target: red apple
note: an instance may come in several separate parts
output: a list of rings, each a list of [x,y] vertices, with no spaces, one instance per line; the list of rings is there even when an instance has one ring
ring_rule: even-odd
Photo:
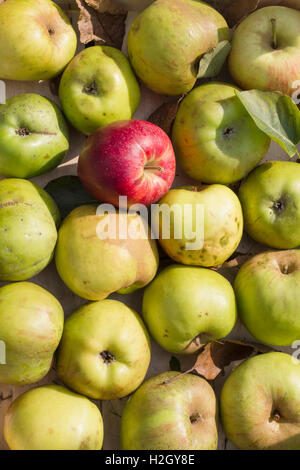
[[[78,175],[88,192],[101,201],[119,206],[119,196],[127,196],[128,206],[137,203],[148,205],[157,201],[170,189],[175,175],[175,157],[171,141],[165,132],[157,126],[149,122],[140,120],[131,120],[129,121],[119,121],[106,126],[99,129],[89,136],[80,155],[78,166]]]

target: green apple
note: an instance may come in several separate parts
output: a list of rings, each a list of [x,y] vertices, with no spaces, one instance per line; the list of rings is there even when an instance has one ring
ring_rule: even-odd
[[[216,184],[208,186],[189,186],[171,189],[159,202],[159,209],[162,215],[159,219],[159,241],[161,246],[172,259],[183,264],[210,267],[220,265],[230,257],[239,245],[243,231],[243,217],[240,203],[234,192],[226,186]],[[170,219],[170,232],[164,231],[168,225]],[[203,229],[203,242],[201,245],[201,233]]]
[[[147,86],[158,93],[170,95],[177,95],[185,93],[191,90],[196,82],[199,62],[199,58],[217,45],[221,41],[229,39],[229,30],[225,19],[215,10],[204,2],[191,0],[157,0],[135,18],[130,28],[127,41],[129,58],[137,74]]]
[[[37,94],[29,93],[16,96],[10,99],[4,104],[0,104],[0,174],[7,177],[31,178],[40,175],[49,171],[56,167],[61,161],[69,147],[68,136],[68,129],[64,117],[57,105],[48,99]]]
[[[48,372],[51,366],[54,353],[58,346],[62,335],[64,319],[64,312],[58,300],[46,290],[39,286],[28,282],[20,282],[7,285],[0,288],[0,340],[5,342],[6,364],[0,364],[0,383],[16,385],[24,385],[34,383],[42,379]]]
[[[126,56],[116,48],[105,46],[94,46],[84,50],[73,59],[66,69],[62,77],[59,88],[59,95],[65,115],[74,127],[85,134],[90,134],[98,128],[119,120],[127,120],[132,118],[140,102],[140,88]]]
[[[97,206],[92,205],[78,207],[70,213],[64,221],[59,231],[55,258],[58,272],[65,283],[74,293],[89,300],[102,300],[115,291],[122,293],[130,293],[148,284],[154,277],[158,269],[159,259],[155,240],[151,239],[143,230],[134,232],[134,237],[129,237],[129,230],[134,231],[135,226],[140,227],[145,225],[139,215],[122,215],[118,213],[106,215],[97,215]],[[99,227],[111,224],[116,230],[106,236],[99,236]],[[127,224],[128,231],[122,236],[122,223]]]
[[[195,88],[181,102],[173,127],[173,139],[176,155],[183,169],[191,178],[204,183],[215,183],[230,184],[244,178],[262,159],[266,155],[271,139],[259,129],[239,101],[235,94],[238,88],[224,83],[208,83]]]
[[[49,0],[6,0],[0,4],[0,41],[2,45],[0,53],[0,78],[16,80],[44,80],[58,75],[72,58],[75,54],[77,42],[76,34],[70,23],[69,19],[59,6]]]
[[[52,259],[57,237],[57,227],[60,221],[59,211],[53,199],[41,188],[28,180],[10,178],[0,180],[0,281],[19,281],[29,279],[44,269]]]
[[[221,275],[214,271],[203,268],[173,265],[164,269],[145,290],[143,300],[143,316],[146,324],[152,336],[167,351],[177,354],[188,354],[196,352],[208,342],[220,339],[228,335],[234,327],[237,318],[235,296],[231,284]]]
[[[296,341],[300,339],[300,314],[299,310],[300,300],[300,250],[281,251],[260,253],[244,264],[240,270],[235,280],[234,287],[237,300],[239,316],[251,334],[261,342],[281,346],[290,346]]]
[[[239,196],[243,210],[245,225],[245,229],[252,238],[258,242],[279,249],[285,249],[296,248],[300,243],[300,167],[298,163],[294,162],[273,161],[264,163],[252,171],[240,187]]]
[[[236,29],[233,36],[231,52],[229,56],[229,68],[234,81],[244,89],[255,89],[280,91],[291,96],[293,92],[293,82],[299,80],[300,74],[300,11],[282,6],[272,6],[259,9],[247,17]]]
[[[221,393],[220,408],[223,427],[226,435],[239,449],[250,450],[300,450],[300,435],[299,431],[300,421],[300,362],[288,354],[277,352],[272,352],[253,357],[245,361],[235,369],[227,379]]]
[[[149,366],[151,353],[149,337],[145,327],[137,313],[119,301],[113,300],[103,300],[85,305],[77,310],[67,319],[59,351],[57,366],[58,375],[68,387],[93,399],[108,400],[121,398],[133,392],[142,382]]]
[[[164,382],[174,379],[178,373],[174,372],[165,372],[148,380],[130,397],[123,411],[121,422],[121,450],[217,450],[218,436],[216,420],[217,411],[215,394],[212,388],[205,379],[189,374],[180,377],[169,383]]]
[[[101,414],[96,405],[83,396],[74,393],[63,387],[55,385],[49,385],[29,390],[22,394],[12,404],[5,415],[4,428],[4,436],[10,450],[101,450],[103,441],[103,423]]]

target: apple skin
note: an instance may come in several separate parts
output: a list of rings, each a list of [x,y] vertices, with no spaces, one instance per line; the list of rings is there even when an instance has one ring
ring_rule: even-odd
[[[116,121],[131,119],[140,102],[140,88],[126,56],[116,48],[105,46],[94,46],[84,50],[73,59],[64,71],[59,88],[59,96],[65,114],[73,126],[78,130],[86,134],[90,134],[99,128]]]
[[[44,80],[58,75],[72,58],[75,54],[77,43],[76,33],[72,27],[68,18],[58,5],[49,0],[7,0],[0,5],[0,43],[5,45],[0,52],[0,78],[15,80]]]
[[[300,250],[282,251],[260,253],[252,258],[242,266],[235,280],[234,287],[237,300],[239,316],[251,334],[260,342],[280,346],[290,346],[300,338],[300,315],[299,311],[300,299]]]
[[[273,352],[259,355],[246,360],[233,371],[227,379],[221,392],[220,405],[220,410],[223,428],[227,437],[240,449],[249,450],[300,450],[299,424],[300,420],[300,362],[288,354],[280,352]]]
[[[270,140],[256,125],[234,94],[240,89],[224,83],[208,83],[195,88],[181,102],[173,127],[173,143],[176,155],[184,171],[192,178],[203,183],[213,183],[230,184],[244,178],[265,156],[269,148]]]
[[[168,384],[163,383],[177,376],[178,372],[165,372],[149,379],[130,397],[124,408],[121,421],[121,450],[217,450],[218,436],[216,420],[217,414],[216,398],[213,389],[205,379],[191,374],[187,374]]]
[[[156,241],[149,237],[144,239],[137,234],[137,240],[129,237],[125,239],[119,238],[119,229],[120,217],[118,213],[111,216],[116,225],[116,239],[102,239],[98,237],[97,232],[98,223],[105,222],[106,215],[96,215],[97,206],[90,205],[80,207],[73,210],[64,221],[59,231],[55,257],[56,265],[59,275],[68,287],[76,294],[86,299],[95,301],[104,299],[113,292],[130,293],[148,284],[155,277],[159,263]],[[127,215],[128,227],[132,221],[138,223],[142,220],[139,215]]]
[[[183,225],[182,234],[187,223],[187,219],[177,215],[171,218],[170,228],[171,238],[162,239],[162,220],[160,220],[160,225],[159,229],[160,233],[159,243],[167,254],[175,261],[183,264],[207,267],[211,267],[220,265],[230,257],[236,249],[240,242],[243,232],[243,217],[240,203],[234,192],[226,186],[216,184],[207,186],[189,186],[171,189],[159,202],[160,207],[166,205],[170,207],[174,205],[179,205],[182,209],[182,214],[184,214],[184,205],[192,205],[192,223],[195,223],[196,211],[196,205],[204,205],[204,244],[202,249],[196,250],[186,250],[187,238],[175,239],[173,233],[176,226]]]
[[[157,0],[134,19],[130,28],[127,42],[129,58],[134,69],[139,77],[149,88],[158,93],[169,95],[178,95],[186,93],[192,89],[197,79],[199,57],[213,48],[222,40],[229,40],[230,36],[228,26],[224,18],[215,10],[205,3],[191,0],[172,0],[172,5],[169,0]]]
[[[62,160],[69,147],[67,125],[62,113],[56,104],[50,100],[37,94],[27,93],[8,99],[5,104],[0,104],[0,174],[7,177],[32,178],[47,172],[55,168]]]
[[[0,281],[19,281],[26,280],[42,271],[51,261],[57,239],[57,228],[60,222],[60,215],[54,200],[39,186],[27,180],[14,178],[0,180]]]
[[[143,317],[152,336],[163,348],[172,353],[179,354],[188,354],[195,353],[206,343],[220,339],[228,335],[234,327],[237,316],[235,296],[231,285],[223,276],[209,269],[176,265],[172,265],[164,269],[145,290],[143,300]]]
[[[253,170],[242,184],[239,191],[239,196],[243,210],[246,231],[256,241],[274,248],[283,249],[289,249],[296,248],[300,243],[300,167],[298,163],[294,162],[273,161],[264,163]]]
[[[85,305],[77,310],[67,319],[58,355],[57,370],[59,376],[67,386],[79,393],[94,399],[109,400],[121,398],[133,392],[142,382],[146,374],[150,362],[151,350],[149,337],[145,327],[138,314],[121,302],[114,300],[103,300]]]
[[[290,96],[296,90],[291,87],[294,81],[299,80],[300,74],[300,11],[282,6],[271,6],[259,9],[247,17],[236,29],[233,36],[231,52],[228,61],[230,72],[234,80],[241,88],[279,91]],[[278,40],[278,45],[277,49],[272,48],[273,38],[271,19],[276,19],[276,24]]]
[[[6,364],[0,364],[0,383],[20,386],[37,382],[47,374],[51,366],[54,353],[58,346],[62,335],[64,320],[64,312],[59,302],[51,293],[39,286],[28,282],[21,282],[6,285],[0,288],[0,339],[6,344]]]
[[[85,397],[74,393],[64,387],[56,385],[47,385],[26,391],[14,401],[6,413],[4,423],[4,436],[10,450],[101,450],[103,441],[103,423],[101,414],[97,406]]]
[[[78,175],[82,183],[90,194],[101,201],[119,206],[119,196],[127,196],[128,205],[137,203],[149,205],[159,200],[170,188],[174,180],[176,163],[172,144],[166,133],[157,126],[149,122],[140,120],[133,120],[129,121],[119,121],[99,129],[88,138],[79,157],[78,168]]]

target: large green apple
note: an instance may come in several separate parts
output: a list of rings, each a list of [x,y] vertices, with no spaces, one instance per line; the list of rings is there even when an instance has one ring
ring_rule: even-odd
[[[53,199],[39,186],[27,180],[11,178],[0,180],[0,281],[16,281],[25,280],[37,274],[45,268],[51,260],[57,239],[57,227],[60,221],[59,211]]]
[[[103,300],[85,305],[76,311],[67,319],[59,352],[57,366],[58,375],[68,387],[91,398],[104,400],[121,398],[133,392],[142,382],[146,374],[150,361],[151,354],[149,337],[145,327],[138,314],[121,302],[114,300]]]
[[[216,184],[208,186],[189,186],[171,189],[160,201],[158,208],[162,215],[159,219],[159,241],[162,247],[173,260],[183,264],[210,267],[220,265],[230,257],[236,249],[241,239],[243,231],[243,217],[240,203],[234,192],[226,186]],[[203,244],[201,244],[201,233],[203,229]],[[167,228],[170,223],[170,229],[169,234]]]
[[[4,104],[0,104],[0,174],[8,177],[31,178],[50,171],[58,165],[69,148],[68,135],[68,128],[62,113],[56,104],[48,99],[36,94],[30,93],[16,96],[10,99]]]
[[[208,342],[220,339],[228,335],[234,327],[237,315],[235,297],[231,284],[222,276],[214,271],[202,268],[173,265],[163,270],[145,290],[143,301],[143,316],[150,333],[161,346],[168,351],[177,354],[187,354],[195,352]]]
[[[299,431],[300,421],[300,362],[288,354],[277,352],[272,352],[253,357],[245,361],[234,370],[226,381],[221,393],[220,408],[223,427],[226,435],[238,448],[246,450],[300,450],[300,435]]]
[[[119,120],[126,120],[131,119],[140,102],[140,88],[126,56],[116,48],[105,46],[95,46],[86,49],[76,56],[67,67],[62,77],[59,88],[59,96],[65,114],[74,127],[86,134],[90,134],[98,128]]]
[[[204,183],[217,183],[230,184],[243,178],[261,161],[269,148],[270,138],[259,129],[239,101],[235,94],[238,88],[224,83],[208,83],[193,89],[181,103],[173,127],[173,141],[176,154],[183,169],[190,177]]]
[[[265,343],[281,346],[289,346],[300,339],[300,313],[299,309],[300,301],[300,250],[289,250],[283,251],[269,252],[258,254],[242,266],[235,280],[234,288],[236,293],[239,316],[252,335],[258,340]]]
[[[135,227],[143,227],[144,223],[139,215],[122,215],[118,213],[106,215],[97,215],[97,206],[89,205],[80,207],[72,211],[64,221],[59,231],[58,240],[55,257],[57,269],[62,279],[69,288],[78,295],[89,300],[102,300],[115,291],[122,293],[130,293],[148,284],[154,277],[158,268],[159,259],[155,240],[150,239],[147,233],[142,231],[135,231]],[[103,224],[103,231],[107,225],[113,228],[111,234],[99,234],[99,228]],[[122,233],[123,222],[129,230]]]
[[[240,187],[239,196],[243,210],[245,225],[245,229],[253,239],[263,244],[280,249],[288,249],[297,247],[300,243],[300,164],[293,162],[273,161],[264,163],[252,171]]]
[[[137,74],[147,86],[158,93],[170,95],[178,95],[190,91],[196,82],[199,60],[202,55],[216,46],[219,41],[229,40],[229,30],[225,19],[215,10],[203,2],[191,0],[157,0],[136,17],[129,30],[128,41],[128,52],[130,60]]]
[[[77,43],[76,34],[64,12],[56,4],[49,0],[6,0],[0,4],[0,42],[1,46],[0,55],[0,78],[16,80],[44,80],[58,75],[72,58],[75,53]]]
[[[6,356],[6,364],[0,364],[0,383],[16,385],[22,385],[34,383],[42,379],[48,372],[51,366],[54,353],[60,341],[63,329],[64,315],[61,305],[55,297],[46,290],[39,286],[28,282],[21,282],[6,285],[0,289],[0,340],[5,342]]]
[[[103,423],[101,414],[96,405],[83,396],[74,393],[63,387],[55,385],[49,385],[29,390],[22,394],[12,404],[5,415],[4,430],[4,436],[10,450],[101,450],[103,441]]]
[[[123,411],[121,422],[121,450],[217,450],[218,436],[216,420],[217,411],[216,406],[216,399],[213,389],[203,378],[190,374],[184,375],[169,383],[164,382],[175,378],[178,373],[174,372],[165,372],[148,380],[130,397]]]
[[[280,91],[291,96],[293,89],[293,82],[299,80],[300,74],[300,11],[282,6],[270,6],[256,11],[247,17],[236,29],[233,36],[231,52],[229,56],[229,68],[235,82],[244,89],[256,89]]]

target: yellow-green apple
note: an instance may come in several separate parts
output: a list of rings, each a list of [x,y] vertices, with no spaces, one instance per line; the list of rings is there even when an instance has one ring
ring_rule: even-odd
[[[260,253],[251,259],[242,266],[235,280],[234,287],[236,295],[239,316],[251,334],[261,342],[281,346],[290,346],[296,341],[300,339],[300,314],[299,310],[300,300],[300,249]]]
[[[56,104],[50,100],[37,94],[28,93],[13,97],[4,104],[0,104],[0,174],[7,177],[30,178],[40,175],[49,171],[56,167],[61,161],[69,147],[68,136],[68,128],[62,113]]]
[[[234,192],[226,186],[215,184],[216,185],[189,186],[171,189],[160,201],[157,212],[159,216],[158,227],[160,244],[167,254],[174,260],[183,264],[210,267],[220,265],[230,257],[239,245],[243,231],[243,217],[240,203]]]
[[[300,421],[300,362],[289,354],[278,352],[272,352],[259,355],[246,360],[233,371],[226,381],[221,393],[220,408],[223,427],[226,435],[238,448],[246,450],[300,450],[300,435],[299,431]]]
[[[94,46],[84,50],[73,59],[64,71],[59,88],[59,96],[65,114],[74,127],[85,134],[90,134],[98,128],[119,120],[131,119],[140,102],[140,88],[126,56],[116,48],[105,46]]]
[[[29,282],[21,282],[6,285],[0,288],[0,340],[4,342],[6,354],[5,364],[0,364],[0,383],[16,385],[24,385],[34,383],[42,379],[48,372],[51,366],[54,352],[58,346],[62,335],[64,319],[63,310],[58,300],[44,288]]]
[[[51,260],[57,239],[57,227],[60,221],[59,211],[53,199],[39,186],[27,180],[21,179],[9,178],[0,180],[0,281],[16,281],[25,280],[37,274],[45,268]]]
[[[195,88],[181,102],[173,127],[173,142],[176,154],[183,169],[191,178],[204,183],[215,183],[230,184],[243,178],[261,161],[269,148],[270,138],[257,127],[253,120],[239,101],[235,94],[238,88],[224,83],[208,83]]]
[[[75,53],[77,43],[76,34],[70,23],[69,19],[59,6],[50,0],[6,0],[0,4],[0,43],[5,46],[1,47],[0,56],[0,78],[16,80],[44,80],[58,75],[72,58]]]
[[[225,19],[215,10],[204,2],[189,0],[157,0],[135,18],[130,28],[128,38],[128,52],[130,60],[137,74],[147,86],[158,93],[170,95],[178,95],[190,91],[196,82],[199,62],[200,57],[213,48],[221,41],[229,39],[229,30]]]
[[[78,295],[89,300],[102,300],[115,291],[122,293],[130,293],[148,284],[154,277],[158,268],[159,260],[155,239],[151,239],[144,221],[138,214],[116,213],[97,215],[97,206],[90,205],[77,208],[70,213],[64,221],[59,231],[55,258],[57,269],[62,279],[69,288]]]
[[[235,295],[231,285],[220,273],[204,268],[173,265],[164,269],[145,290],[143,300],[143,316],[146,324],[152,336],[167,351],[177,354],[190,354],[195,352],[208,342],[220,339],[228,335],[234,327],[237,318]]]
[[[18,397],[9,408],[5,416],[4,427],[4,436],[10,450],[101,450],[103,441],[103,423],[101,414],[97,406],[85,397],[72,392],[65,387],[54,385],[49,385],[29,390]]]
[[[140,385],[146,374],[150,361],[151,352],[149,337],[144,324],[137,313],[119,301],[107,299],[85,305],[76,311],[67,319],[59,351],[57,366],[58,375],[68,387],[93,399],[108,400],[120,398],[130,394]]]
[[[79,157],[78,170],[78,175],[88,192],[97,199],[116,206],[120,205],[119,196],[126,196],[129,205],[137,203],[148,205],[157,201],[168,191],[172,184],[175,176],[175,157],[171,141],[165,132],[157,126],[149,122],[140,120],[116,122],[95,131],[87,140]]]
[[[257,241],[268,246],[280,249],[285,249],[296,248],[300,243],[300,167],[298,163],[294,162],[273,161],[264,163],[251,172],[247,178],[243,182],[240,188],[239,195],[243,210],[245,225],[245,229],[252,238]]]
[[[270,6],[258,10],[247,17],[236,29],[233,36],[231,52],[229,56],[229,68],[234,81],[244,89],[255,89],[280,91],[291,96],[294,90],[293,83],[300,78],[300,11],[282,6]]]
[[[130,397],[123,411],[121,422],[121,450],[217,450],[218,436],[216,420],[217,415],[216,398],[212,388],[205,379],[191,374],[187,374],[176,378],[177,372],[165,372],[149,379]]]

